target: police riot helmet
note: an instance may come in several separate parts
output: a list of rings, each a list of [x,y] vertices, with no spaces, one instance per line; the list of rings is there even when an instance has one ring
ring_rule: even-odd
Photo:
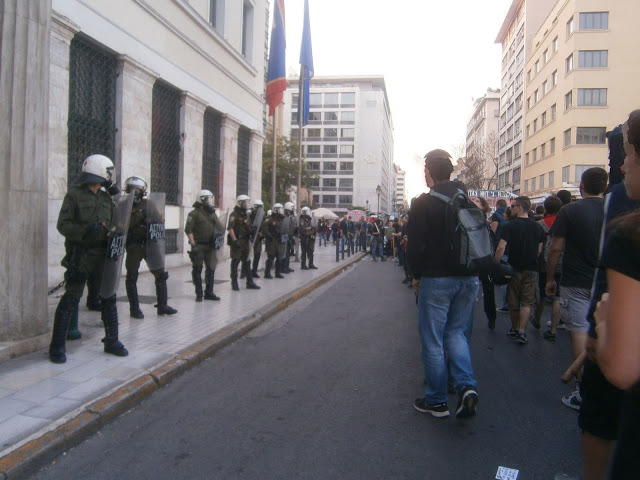
[[[264,206],[264,204],[262,200],[261,199],[258,199],[254,200],[254,208],[263,208]]]
[[[213,193],[209,190],[203,189],[205,190],[201,190],[198,194],[198,202],[202,203],[204,205],[215,207],[215,201]]]
[[[137,176],[133,176],[125,179],[125,193],[130,194],[134,193],[134,198],[136,202],[138,202],[147,195],[147,182],[141,177]]]
[[[268,210],[267,212],[267,216],[271,216],[273,212],[271,211],[273,210]]]
[[[285,211],[289,211],[293,213],[294,208],[294,204],[291,202],[286,202],[284,205],[284,209]]]
[[[283,206],[281,203],[277,203],[273,205],[273,213],[280,214],[282,215],[283,213]]]
[[[107,157],[99,154],[89,155],[83,162],[82,167],[82,172],[79,180],[81,184],[90,183],[99,183],[108,188],[116,180],[114,163]]]
[[[237,196],[236,200],[237,204],[237,206],[244,210],[246,210],[249,204],[250,199],[248,195],[247,195],[242,194]]]
[[[302,215],[306,215],[310,216],[311,212],[311,209],[308,207],[306,206],[301,209],[301,213]]]

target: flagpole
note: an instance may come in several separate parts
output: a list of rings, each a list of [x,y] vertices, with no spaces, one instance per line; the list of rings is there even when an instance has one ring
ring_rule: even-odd
[[[273,121],[273,147],[272,170],[272,177],[271,181],[272,185],[271,200],[271,208],[276,202],[276,182],[277,154],[276,156],[277,148],[277,133],[276,126],[277,114],[279,106],[278,104],[274,110]]]
[[[303,135],[303,124],[305,107],[304,100],[304,85],[306,72],[305,71],[305,66],[301,65],[299,84],[299,110],[298,115],[299,137],[299,145],[298,168],[297,184],[296,207],[296,213],[300,211],[301,182],[302,170],[302,159],[303,145],[302,141]]]

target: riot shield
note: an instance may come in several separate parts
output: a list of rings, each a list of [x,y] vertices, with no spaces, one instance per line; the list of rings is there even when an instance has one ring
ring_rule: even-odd
[[[264,210],[262,206],[260,206],[256,209],[254,220],[252,226],[252,231],[250,239],[250,252],[252,252],[257,237],[264,217]]]
[[[285,259],[286,253],[288,246],[289,235],[290,221],[291,216],[285,216],[282,221],[281,230],[281,236],[279,241],[278,252],[278,259]]]
[[[216,224],[214,232],[215,237],[214,240],[214,246],[217,252],[215,252],[218,262],[222,262],[224,260],[223,255],[223,250],[225,235],[228,227],[229,217],[229,208],[223,212],[218,212],[218,221]]]
[[[108,241],[108,245],[100,291],[100,296],[104,299],[108,299],[116,294],[121,274],[121,267],[125,251],[126,239],[130,218],[134,197],[132,194],[125,194],[116,201],[111,223],[109,227]]]
[[[165,192],[153,192],[149,194],[147,201],[147,216],[146,220],[147,226],[146,253],[146,261],[150,271],[164,269],[165,263],[165,253],[166,249],[165,238]]]

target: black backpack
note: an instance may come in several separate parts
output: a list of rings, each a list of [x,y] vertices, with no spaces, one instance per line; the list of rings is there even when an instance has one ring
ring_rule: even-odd
[[[462,190],[458,190],[452,198],[437,192],[432,189],[428,194],[447,204],[447,224],[451,225],[452,231],[452,249],[459,249],[458,259],[459,264],[474,272],[489,271],[494,265],[492,244],[490,230],[484,214],[468,197]]]

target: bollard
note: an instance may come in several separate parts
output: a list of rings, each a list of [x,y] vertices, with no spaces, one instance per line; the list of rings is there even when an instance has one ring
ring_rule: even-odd
[[[75,309],[68,328],[67,335],[67,340],[73,340],[80,339],[82,335],[78,328],[78,305],[76,305]]]

